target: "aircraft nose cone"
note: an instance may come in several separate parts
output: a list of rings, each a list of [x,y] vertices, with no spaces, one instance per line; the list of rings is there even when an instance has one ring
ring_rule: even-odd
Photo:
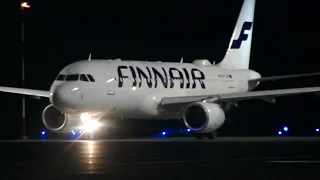
[[[58,87],[57,86],[54,92],[53,91],[52,100],[52,104],[65,112],[69,111],[73,111],[76,109],[77,101],[79,94],[77,91],[80,89],[76,87],[71,85],[65,84],[63,84]]]

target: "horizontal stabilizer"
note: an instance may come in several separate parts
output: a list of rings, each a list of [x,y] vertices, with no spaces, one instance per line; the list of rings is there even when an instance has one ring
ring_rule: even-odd
[[[316,73],[300,74],[290,75],[276,76],[268,77],[264,77],[256,79],[252,79],[248,81],[251,83],[260,82],[267,81],[271,81],[285,79],[297,78],[304,77],[313,76],[320,75],[320,72],[318,72]]]

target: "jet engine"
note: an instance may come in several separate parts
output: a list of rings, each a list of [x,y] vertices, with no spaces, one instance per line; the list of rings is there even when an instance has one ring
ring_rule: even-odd
[[[183,122],[184,120],[185,125],[193,131],[200,133],[208,133],[216,131],[217,129],[221,127],[225,120],[225,114],[224,110],[220,107],[220,105],[212,103],[197,102],[191,104],[185,109],[183,117]]]
[[[62,112],[57,109],[52,105],[48,105],[44,110],[42,114],[42,120],[46,128],[53,132],[65,133],[69,132],[73,129],[77,127],[81,124],[81,120],[80,115],[72,115],[66,114]]]

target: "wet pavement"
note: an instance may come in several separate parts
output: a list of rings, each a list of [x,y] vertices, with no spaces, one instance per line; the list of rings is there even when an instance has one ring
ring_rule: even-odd
[[[150,139],[132,139],[97,141],[63,141],[57,140],[31,141],[0,141],[1,155],[0,167],[1,171],[0,180],[13,179],[78,179],[167,179],[258,179],[320,179],[320,138],[292,138],[276,137],[274,138],[219,138],[215,141],[205,140],[195,140],[188,138]]]

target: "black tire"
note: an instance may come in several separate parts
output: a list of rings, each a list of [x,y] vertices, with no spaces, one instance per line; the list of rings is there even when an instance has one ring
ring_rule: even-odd
[[[217,136],[217,133],[215,132],[211,132],[213,133],[208,133],[207,138],[210,140],[215,140]]]
[[[197,134],[196,137],[196,139],[201,140],[202,140],[206,137],[200,134]]]

